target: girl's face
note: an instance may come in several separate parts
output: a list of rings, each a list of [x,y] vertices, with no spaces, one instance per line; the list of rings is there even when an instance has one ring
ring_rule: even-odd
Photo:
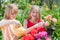
[[[17,14],[15,12],[10,15],[10,19],[15,19]]]
[[[35,10],[33,9],[30,14],[32,18],[38,18],[39,16],[39,10],[38,12],[35,8]]]

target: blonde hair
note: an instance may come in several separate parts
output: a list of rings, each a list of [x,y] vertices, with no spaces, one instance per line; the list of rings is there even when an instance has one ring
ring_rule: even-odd
[[[33,9],[37,10],[39,13],[39,15],[37,19],[38,20],[42,19],[41,18],[40,10],[39,6],[35,5],[33,5],[30,10],[28,16],[27,20],[28,18],[28,20],[31,19],[31,15],[30,14]]]
[[[14,4],[10,4],[6,7],[5,11],[4,16],[5,19],[9,19],[11,14],[14,12],[17,14],[18,10],[17,6]]]

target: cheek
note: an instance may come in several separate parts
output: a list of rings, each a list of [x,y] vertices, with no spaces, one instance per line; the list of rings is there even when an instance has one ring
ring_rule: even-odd
[[[12,14],[11,17],[12,18],[14,18]]]
[[[15,15],[11,15],[12,18],[15,18],[17,16]]]
[[[34,14],[32,12],[31,17],[34,17]]]
[[[37,16],[40,16],[39,12],[38,14],[37,12]]]
[[[31,14],[30,12],[31,18],[33,16],[32,12]]]
[[[39,16],[37,13],[37,18]]]
[[[12,16],[15,18],[16,16],[17,15]]]

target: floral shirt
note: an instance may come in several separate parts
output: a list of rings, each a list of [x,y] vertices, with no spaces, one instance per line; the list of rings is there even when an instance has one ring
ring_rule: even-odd
[[[1,28],[4,39],[5,40],[18,40],[18,38],[12,31],[10,27],[12,27],[8,24],[12,21],[16,21],[14,22],[20,23],[18,21],[14,20],[4,20],[0,21],[0,28]],[[7,25],[9,26],[6,26]]]

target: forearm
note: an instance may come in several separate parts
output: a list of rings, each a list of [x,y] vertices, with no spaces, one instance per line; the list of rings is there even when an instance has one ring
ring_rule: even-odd
[[[29,28],[27,28],[27,33],[34,29],[35,28],[39,28],[37,27],[43,26],[43,24],[45,23],[41,22],[36,24],[35,25]]]
[[[38,26],[38,24],[37,24],[33,26],[30,26],[32,27],[25,29],[27,30],[27,34],[28,33],[35,28],[39,27]]]

